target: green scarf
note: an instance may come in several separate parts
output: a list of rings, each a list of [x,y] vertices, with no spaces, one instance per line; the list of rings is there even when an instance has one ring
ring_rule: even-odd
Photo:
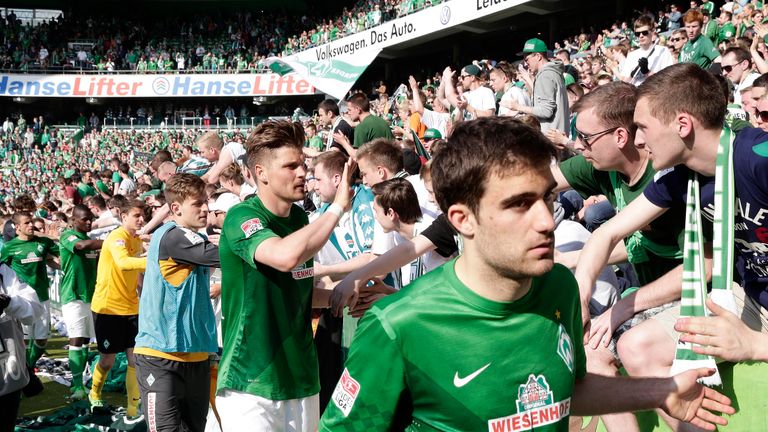
[[[711,298],[719,305],[735,313],[735,303],[731,286],[733,279],[733,242],[735,194],[733,175],[732,149],[735,133],[727,126],[723,127],[717,153],[715,177],[713,262]],[[705,306],[706,290],[706,279],[704,266],[702,226],[700,208],[700,192],[698,174],[691,172],[688,183],[684,252],[684,266],[681,299],[681,317],[709,316],[709,312]],[[691,369],[700,367],[717,368],[713,357],[692,352],[692,344],[679,341],[671,370],[672,375]],[[718,371],[715,375],[699,380],[706,385],[721,385],[722,381]]]

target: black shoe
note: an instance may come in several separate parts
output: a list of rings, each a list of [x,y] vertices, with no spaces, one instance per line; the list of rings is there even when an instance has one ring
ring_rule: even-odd
[[[29,376],[30,378],[29,382],[22,390],[23,395],[29,398],[37,395],[41,393],[44,389],[43,383],[40,380],[36,375],[34,368],[28,367]]]

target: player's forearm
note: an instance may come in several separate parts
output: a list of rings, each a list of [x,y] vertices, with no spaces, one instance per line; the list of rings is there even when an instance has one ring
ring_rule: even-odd
[[[281,271],[289,271],[301,263],[305,262],[314,256],[328,240],[339,219],[338,215],[327,211],[313,222],[297,231],[275,242],[270,248],[271,261],[264,263]],[[254,260],[258,262],[265,262],[260,259],[260,248],[256,249]]]
[[[576,381],[571,402],[571,415],[581,416],[598,415],[619,412],[629,412],[659,408],[668,394],[674,390],[674,381],[669,378],[646,378],[610,377],[587,373],[584,378]]]
[[[358,255],[351,259],[343,261],[339,263],[331,265],[322,265],[322,271],[318,274],[316,271],[316,275],[323,276],[329,276],[331,279],[336,280],[346,276],[352,272],[355,272],[371,263],[376,257],[376,256],[368,252]]]
[[[413,241],[408,241],[398,245],[384,254],[379,256],[361,268],[349,274],[346,279],[356,281],[366,281],[373,277],[387,274],[406,265],[414,260],[419,256],[431,250],[435,250],[435,245],[424,236],[419,235],[415,237]]]
[[[75,249],[80,250],[96,250],[101,249],[104,240],[80,240],[75,245]]]
[[[170,209],[168,203],[159,208],[156,212],[150,221],[141,229],[141,233],[145,234],[150,232],[160,225],[170,213]]]
[[[127,251],[121,254],[113,254],[114,263],[121,271],[144,270],[146,267],[146,263],[147,261],[145,257],[132,257],[128,255]]]

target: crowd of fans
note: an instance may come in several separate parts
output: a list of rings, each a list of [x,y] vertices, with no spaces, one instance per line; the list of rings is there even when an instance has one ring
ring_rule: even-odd
[[[216,407],[208,419],[226,430],[283,428],[283,422],[302,430],[364,430],[397,428],[400,421],[456,430],[509,430],[508,398],[518,398],[519,414],[574,397],[572,415],[619,412],[601,417],[608,431],[640,430],[632,409],[655,408],[672,429],[725,423],[707,411],[732,413],[727,399],[694,383],[713,378],[711,369],[680,373],[669,381],[595,381],[597,375],[615,377],[620,367],[635,377],[668,376],[676,368],[678,340],[699,343],[686,354],[709,354],[731,361],[766,360],[768,317],[763,236],[766,202],[765,144],[768,140],[768,76],[763,5],[693,1],[682,10],[639,12],[632,21],[550,45],[536,37],[525,42],[521,60],[481,59],[390,87],[381,82],[372,95],[356,91],[343,101],[324,100],[305,122],[269,121],[248,129],[116,130],[88,126],[72,132],[50,130],[43,119],[3,124],[3,174],[0,183],[10,232],[28,240],[45,237],[45,250],[56,256],[51,240],[101,252],[90,295],[78,300],[95,313],[95,332],[75,335],[96,338],[101,356],[90,393],[75,378],[72,399],[88,398],[95,409],[103,407],[101,388],[116,350],[129,353],[127,416],[139,415],[139,393],[147,422],[180,422],[195,430],[206,424],[205,406]],[[695,276],[702,290],[707,280],[703,265],[687,267],[713,236],[691,237],[702,212],[721,226],[722,193],[740,206],[730,214],[737,276],[735,315],[708,302],[716,317],[688,317],[686,283]],[[717,153],[733,152],[733,192],[723,191],[715,172],[726,168]],[[48,331],[27,335],[30,369],[43,352]],[[210,401],[208,356],[220,353],[216,399]],[[453,403],[464,385],[485,385],[474,403]],[[1,255],[23,280],[31,261],[17,261],[6,244]],[[167,388],[186,385],[187,399],[169,398]],[[173,301],[179,291],[194,311],[189,316]],[[186,374],[172,378],[160,373],[182,366]],[[313,306],[320,322],[313,334],[309,318]],[[42,301],[48,289],[28,281]],[[434,382],[453,376],[453,389]],[[648,388],[676,389],[660,397]],[[24,232],[29,223],[39,223],[37,234]],[[526,360],[506,364],[524,349]],[[290,49],[303,46],[300,39],[290,39]],[[126,329],[118,344],[114,328]],[[70,351],[70,366],[80,361]]]
[[[0,69],[17,71],[56,70],[136,71],[140,73],[185,72],[226,73],[255,72],[267,69],[263,62],[270,55],[289,54],[331,41],[441,2],[443,0],[361,0],[350,8],[344,8],[340,16],[333,18],[321,18],[327,11],[301,15],[278,12],[243,12],[191,17],[156,18],[150,21],[117,17],[112,14],[84,16],[77,14],[67,14],[35,26],[26,25],[11,12],[0,24],[0,31],[4,36],[4,42],[0,50]]]

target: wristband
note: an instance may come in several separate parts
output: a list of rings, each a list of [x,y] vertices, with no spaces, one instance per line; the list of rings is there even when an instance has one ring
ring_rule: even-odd
[[[339,205],[335,203],[333,203],[326,209],[326,213],[330,213],[334,214],[340,218],[343,214],[344,212],[343,208]]]

